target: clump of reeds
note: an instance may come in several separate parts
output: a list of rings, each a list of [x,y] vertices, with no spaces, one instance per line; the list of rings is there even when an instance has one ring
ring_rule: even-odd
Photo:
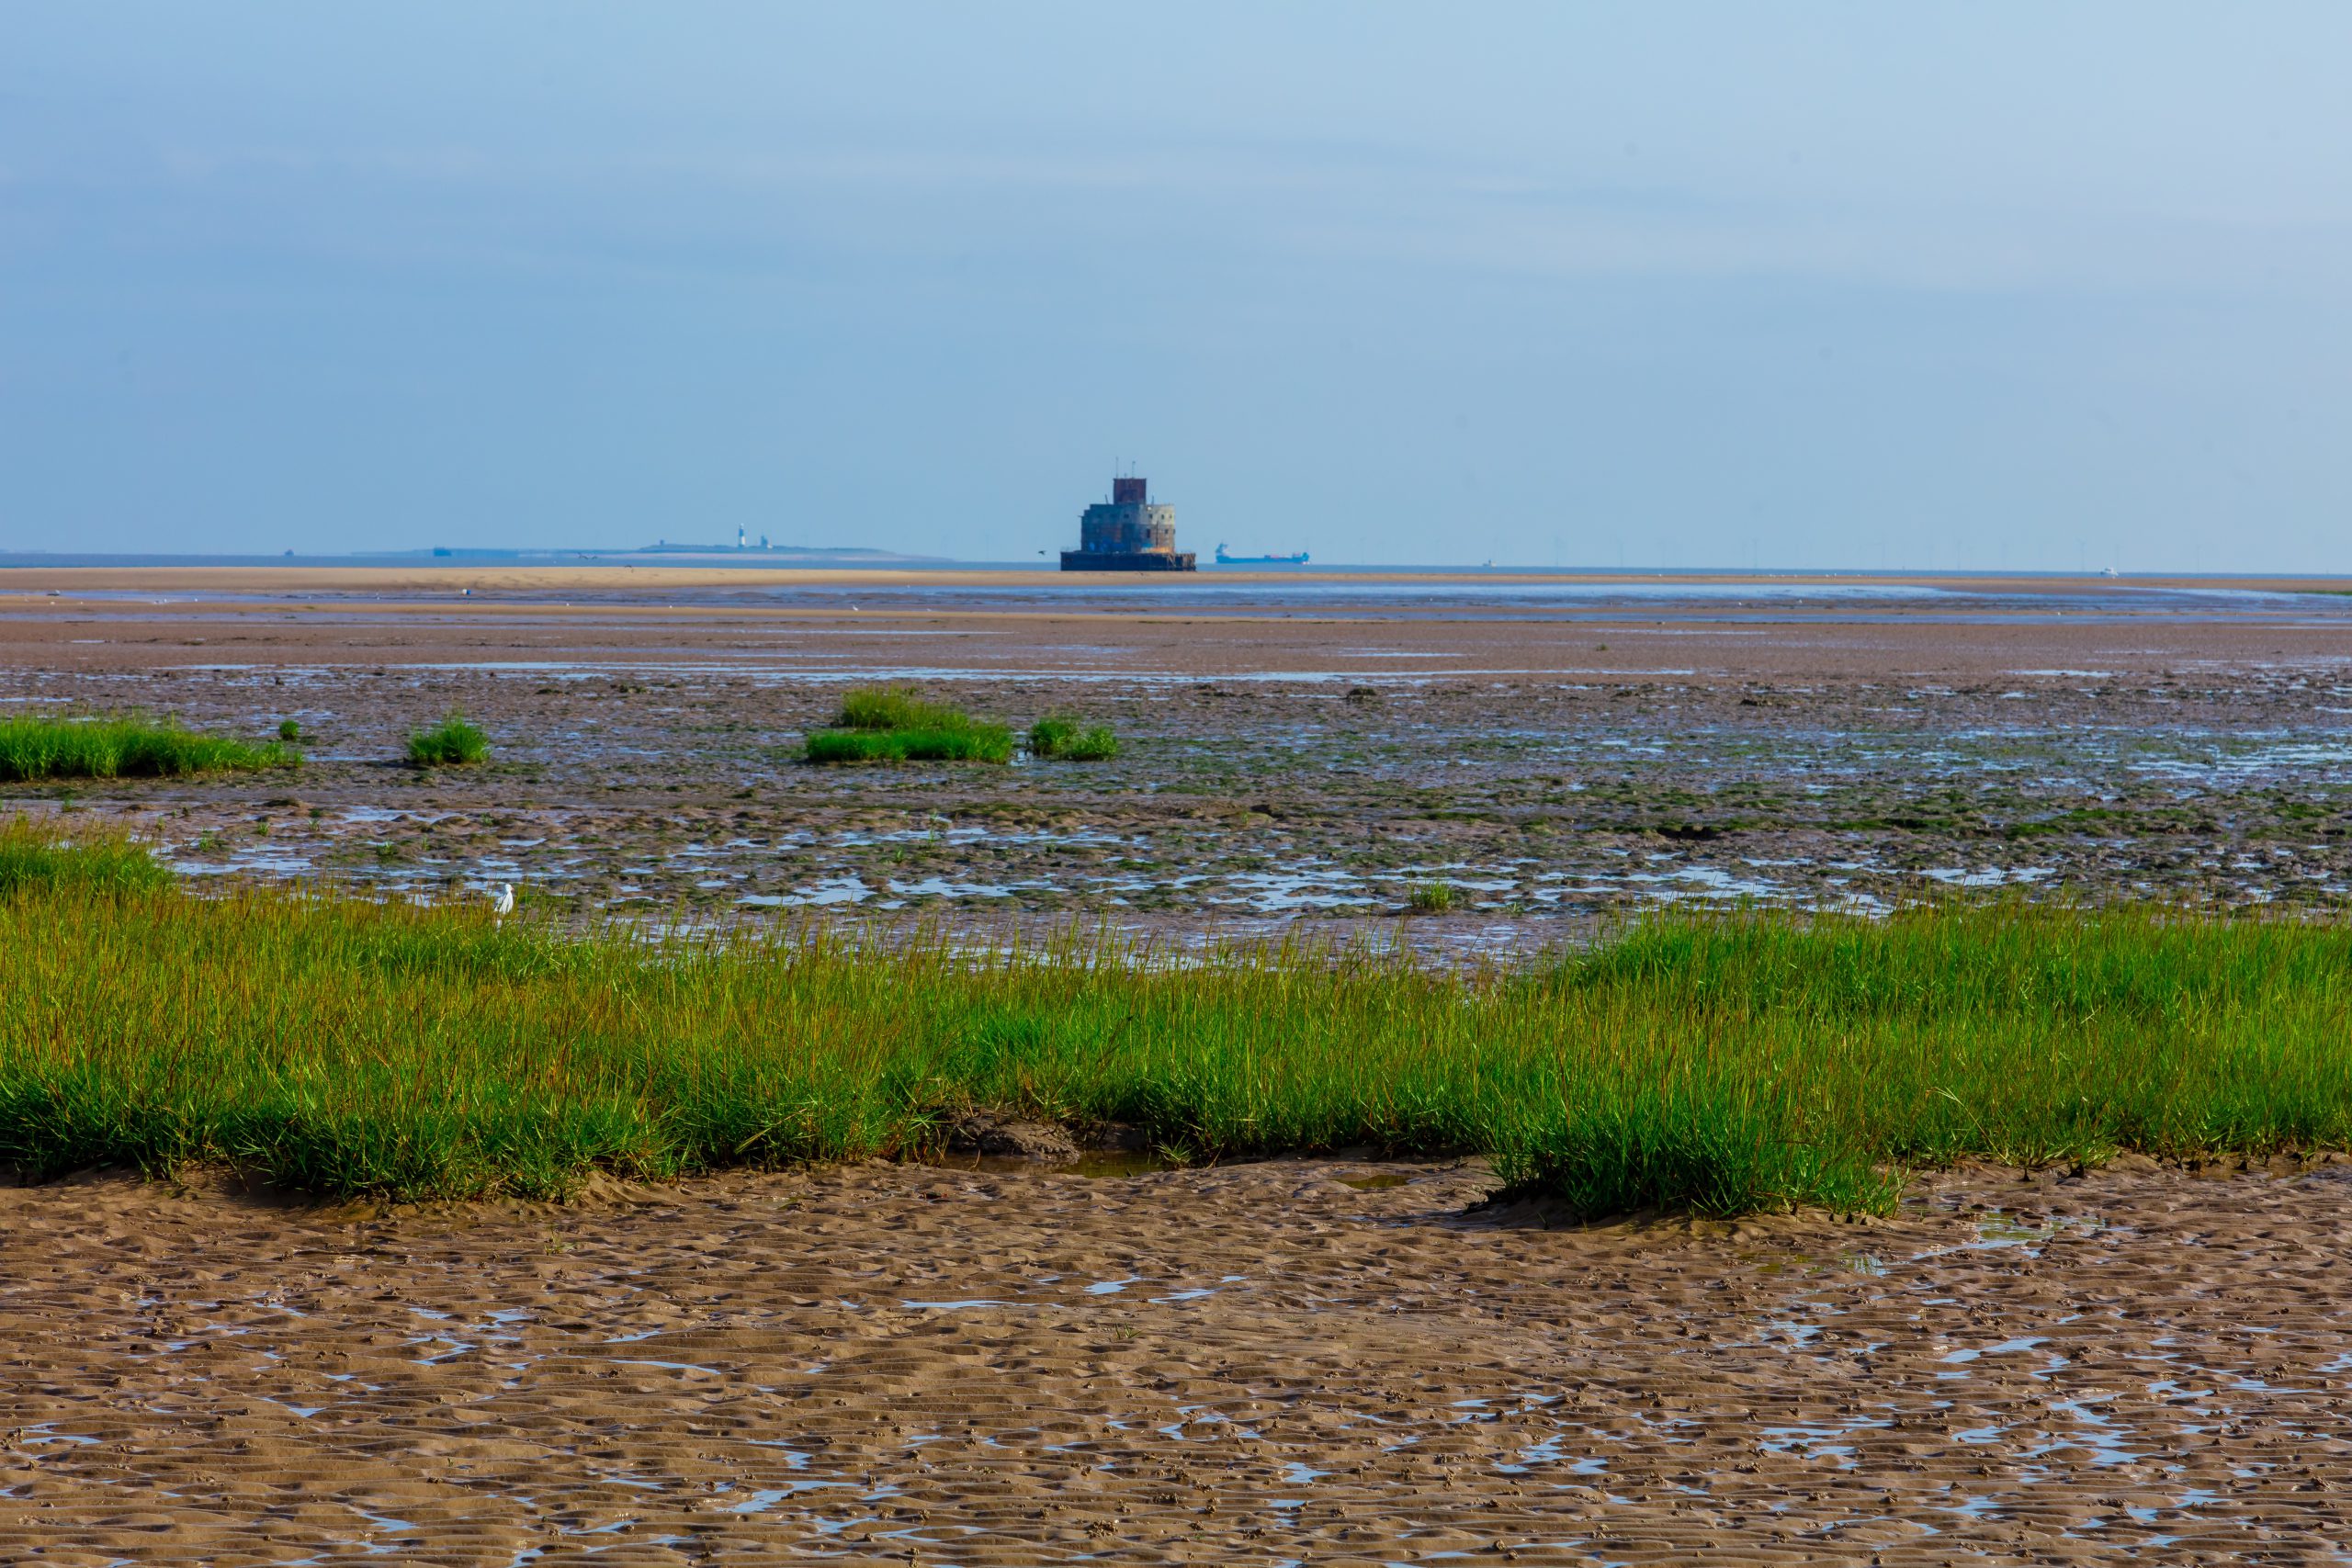
[[[845,693],[835,722],[838,727],[865,730],[899,730],[944,728],[967,721],[967,716],[952,705],[924,698],[910,685],[854,688]]]
[[[1367,1145],[1400,1154],[1487,1154],[1505,1190],[1591,1216],[1655,1208],[1724,1215],[1802,1205],[1885,1212],[1910,1168],[1973,1156],[2028,1165],[2352,1146],[2352,931],[2335,924],[2152,909],[1948,905],[1874,919],[1763,913],[1661,915],[1533,970],[1433,973],[1401,955],[1291,945],[1215,950],[1173,966],[1097,933],[988,952],[935,932],[874,942],[815,922],[654,938],[635,926],[567,936],[522,916],[246,889],[204,898],[51,874],[0,899],[0,1159],[37,1178],[109,1162],[164,1171],[191,1159],[232,1159],[278,1182],[329,1193],[561,1193],[596,1169],[650,1179],[707,1168],[921,1153],[974,1108],[1077,1125],[1116,1123],[1201,1159]]]
[[[485,733],[458,712],[453,712],[432,728],[412,731],[407,743],[408,761],[416,766],[469,765],[481,762],[490,755],[490,746]]]
[[[156,891],[171,885],[171,872],[137,841],[122,831],[94,826],[80,826],[71,838],[61,837],[54,829],[33,824],[21,816],[0,827],[0,897],[25,890],[50,892],[65,889],[108,894]]]
[[[1029,751],[1037,758],[1064,761],[1102,761],[1115,758],[1119,748],[1115,735],[1108,726],[1081,726],[1076,720],[1051,716],[1038,719],[1030,728],[1027,739]]]
[[[922,761],[974,761],[1001,763],[1011,761],[1013,737],[1006,726],[973,718],[952,705],[924,699],[910,686],[855,688],[846,694],[834,728],[814,731],[806,738],[805,755],[809,761],[826,763]]]
[[[1407,907],[1411,912],[1424,914],[1443,914],[1453,909],[1455,903],[1455,890],[1451,884],[1441,881],[1415,882],[1408,886],[1406,897]]]
[[[216,770],[247,771],[300,764],[300,751],[277,742],[257,743],[191,731],[174,722],[128,716],[94,717],[24,716],[0,720],[0,781],[184,775]]]
[[[805,759],[817,763],[897,762],[927,761],[1004,762],[1011,759],[1010,731],[999,735],[1001,726],[976,725],[950,729],[907,731],[821,730],[806,737]]]

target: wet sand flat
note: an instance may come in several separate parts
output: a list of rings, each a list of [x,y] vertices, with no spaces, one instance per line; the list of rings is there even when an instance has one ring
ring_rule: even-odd
[[[1487,1181],[1477,1168],[1283,1161],[1121,1178],[878,1166],[602,1193],[575,1207],[392,1212],[295,1206],[114,1178],[0,1192],[0,1560],[69,1563],[551,1562],[2334,1562],[2352,1525],[2352,1330],[2334,1281],[2352,1236],[2346,1167],[2201,1176],[2143,1166],[2080,1178],[1961,1172],[1923,1185],[1898,1219],[1865,1224],[1815,1218],[1545,1228],[1540,1213],[1469,1212]]]
[[[1518,953],[1572,939],[1606,914],[1669,901],[1877,908],[1954,888],[2023,888],[2036,895],[2332,908],[2352,896],[2352,597],[2190,584],[1689,582],[1584,585],[1516,580],[1206,578],[1193,585],[1070,583],[1032,574],[695,573],[654,593],[635,571],[4,574],[0,591],[0,701],[10,712],[142,710],[252,737],[298,719],[311,760],[299,774],[0,785],[0,810],[74,808],[136,824],[188,875],[340,880],[411,896],[474,896],[498,881],[587,919],[609,911],[743,913],[808,908],[975,922],[1102,920],[1158,936],[1396,927],[1416,884],[1446,882],[1453,912],[1410,922],[1411,941],[1442,951]],[[849,683],[896,679],[1017,727],[1052,711],[1117,728],[1123,753],[1107,764],[818,769],[797,761]],[[483,724],[498,750],[490,767],[425,773],[399,764],[401,739],[458,707]]]
[[[742,667],[904,666],[1066,677],[1589,675],[1607,679],[1987,679],[2028,669],[2097,670],[2110,675],[2352,658],[2352,584],[2343,581],[1697,578],[1636,580],[1417,574],[1207,574],[1178,583],[1020,572],[693,571],[670,569],[168,569],[16,570],[0,572],[0,662],[88,671],[186,666],[657,662]]]

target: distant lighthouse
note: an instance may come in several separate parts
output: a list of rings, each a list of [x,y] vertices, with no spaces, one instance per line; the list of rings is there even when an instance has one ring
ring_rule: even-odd
[[[1061,552],[1061,569],[1066,571],[1192,571],[1196,570],[1194,555],[1175,550],[1174,507],[1148,502],[1146,479],[1139,477],[1114,478],[1111,501],[1089,506],[1081,515],[1081,547]]]

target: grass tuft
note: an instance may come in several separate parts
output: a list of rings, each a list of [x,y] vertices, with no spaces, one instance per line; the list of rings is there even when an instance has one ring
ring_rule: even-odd
[[[1974,1156],[2025,1165],[2352,1147],[2352,931],[2277,918],[1970,904],[1863,919],[1666,914],[1532,971],[1430,972],[1401,954],[1285,945],[1216,949],[1174,966],[1094,932],[999,951],[917,931],[877,942],[811,920],[687,936],[622,926],[570,937],[524,917],[248,889],[201,897],[58,866],[123,864],[119,843],[32,844],[21,825],[0,840],[0,864],[43,864],[0,903],[0,1158],[39,1178],[95,1165],[234,1160],[275,1180],[327,1193],[560,1195],[595,1170],[649,1179],[719,1167],[922,1153],[975,1108],[1079,1126],[1115,1122],[1199,1160],[1367,1145],[1400,1154],[1487,1154],[1508,1195],[1540,1197],[1586,1217],[1658,1208],[1722,1216],[1801,1206],[1884,1213],[1909,1168]]]
[[[950,728],[968,721],[966,716],[953,705],[923,699],[913,686],[854,688],[846,693],[835,725],[840,728],[865,730],[913,730]]]
[[[1012,753],[1009,733],[994,725],[974,725],[933,730],[822,730],[807,737],[806,756],[808,761],[822,763],[899,762],[912,761],[960,761],[1005,762]]]
[[[81,829],[72,839],[62,838],[52,829],[33,824],[21,816],[0,828],[0,897],[28,890],[47,893],[68,888],[106,895],[157,891],[171,886],[172,874],[147,849],[125,833],[95,828]]]
[[[300,752],[281,743],[256,743],[196,733],[173,723],[133,716],[109,716],[81,719],[41,716],[0,720],[0,782],[34,782],[55,778],[102,778],[186,775],[210,771],[249,771],[300,764]]]
[[[1035,722],[1028,734],[1028,748],[1037,758],[1068,761],[1102,761],[1115,758],[1120,748],[1114,731],[1106,726],[1081,727],[1076,720],[1048,716]]]
[[[973,761],[1001,763],[1010,761],[1013,739],[1006,726],[974,719],[951,705],[922,699],[911,687],[855,688],[846,694],[834,728],[813,731],[806,739],[806,760],[820,763],[898,762],[912,761]]]
[[[491,753],[486,735],[460,714],[453,712],[430,729],[412,731],[407,745],[408,761],[416,766],[469,765],[482,762]]]
[[[1408,910],[1420,914],[1443,914],[1453,909],[1455,903],[1455,890],[1452,885],[1444,882],[1419,882],[1408,886],[1406,897]]]

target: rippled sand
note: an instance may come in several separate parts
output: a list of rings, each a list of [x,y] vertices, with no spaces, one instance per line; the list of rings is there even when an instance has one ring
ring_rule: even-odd
[[[2328,1562],[2346,1537],[2352,1337],[2335,1280],[2352,1238],[2352,1178],[2342,1166],[2213,1177],[2145,1168],[2076,1179],[1963,1173],[1928,1185],[1900,1220],[1544,1227],[1541,1213],[1466,1212],[1486,1183],[1479,1168],[1287,1161],[1124,1179],[876,1167],[604,1193],[577,1207],[391,1212],[302,1206],[108,1178],[0,1194],[0,1561],[58,1562],[340,1563],[386,1552],[438,1563],[616,1562]]]

